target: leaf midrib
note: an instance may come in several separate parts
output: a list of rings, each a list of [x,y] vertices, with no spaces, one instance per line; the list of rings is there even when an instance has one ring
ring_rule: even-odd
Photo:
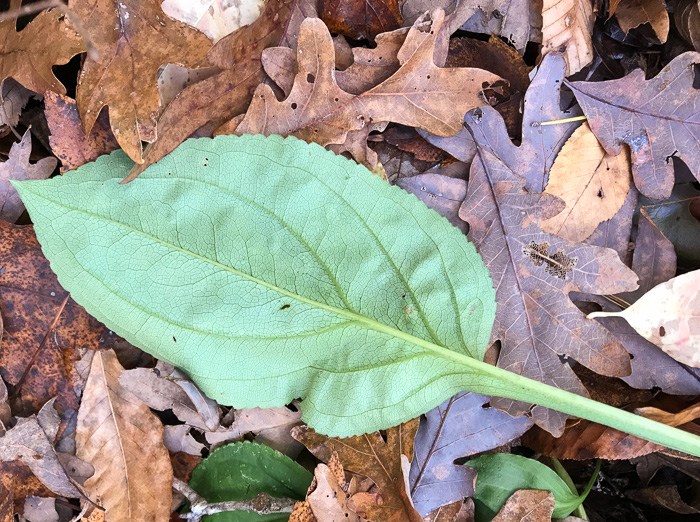
[[[44,200],[67,210],[76,212],[122,227],[128,231],[142,236],[173,250],[177,251],[214,266],[224,271],[255,283],[280,294],[313,307],[322,309],[363,325],[367,328],[413,344],[435,354],[439,357],[451,360],[462,365],[491,368],[489,365],[467,355],[456,352],[448,348],[409,334],[363,315],[320,302],[291,292],[241,271],[180,247],[126,224],[86,210],[73,207],[51,199],[45,195],[29,190],[25,184],[25,190]],[[152,315],[151,311],[146,312]]]

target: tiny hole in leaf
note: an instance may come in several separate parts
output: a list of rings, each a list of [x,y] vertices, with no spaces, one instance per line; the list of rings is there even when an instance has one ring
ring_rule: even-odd
[[[661,337],[665,336],[666,332],[664,327],[662,326],[660,326],[659,331],[659,336]]]
[[[307,82],[310,83],[314,83],[315,81],[315,76],[313,74],[309,73],[308,75],[307,73]]]
[[[297,105],[296,103],[292,103],[291,106],[291,107],[294,111],[295,109],[296,111]]]

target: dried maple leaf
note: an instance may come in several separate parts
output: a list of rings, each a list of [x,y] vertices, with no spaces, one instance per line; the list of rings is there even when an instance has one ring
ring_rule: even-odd
[[[339,89],[334,77],[334,49],[328,29],[319,19],[307,19],[302,24],[299,37],[298,70],[291,93],[284,101],[277,101],[271,88],[264,84],[259,85],[244,119],[236,129],[236,134],[272,134],[291,135],[324,145],[345,143],[349,132],[360,130],[372,123],[391,121],[414,127],[420,127],[441,136],[454,135],[460,131],[463,111],[484,104],[479,95],[483,85],[498,80],[496,75],[477,69],[449,69],[437,67],[433,62],[433,52],[444,18],[442,10],[433,13],[433,29],[422,40],[414,52],[394,75],[369,91],[356,96]]]
[[[51,175],[57,164],[57,160],[52,157],[44,158],[33,164],[29,162],[32,144],[31,130],[27,129],[20,142],[12,145],[8,160],[0,164],[0,219],[13,223],[21,216],[25,208],[15,188],[11,185],[10,180],[46,179]]]
[[[105,327],[69,298],[69,294],[59,284],[40,248],[32,227],[18,227],[0,221],[0,265],[4,270],[0,277],[2,296],[1,303],[4,331],[0,353],[0,373],[11,389],[13,414],[25,416],[37,412],[49,398],[57,397],[56,407],[63,416],[67,409],[78,409],[78,396],[70,377],[83,349],[95,349],[108,345],[117,338]]]
[[[86,132],[89,133],[103,108],[109,107],[110,123],[120,147],[137,163],[143,163],[141,141],[152,142],[157,137],[155,115],[159,107],[156,73],[161,65],[172,63],[194,68],[205,64],[205,54],[212,44],[205,35],[183,23],[172,20],[162,11],[159,0],[71,0],[69,4],[78,17],[86,21],[86,29],[98,52],[97,58],[87,56],[79,75],[77,91],[77,104]]]
[[[611,219],[624,204],[631,184],[631,168],[628,148],[624,148],[621,154],[614,156],[608,155],[591,131],[587,123],[583,123],[573,134],[562,148],[550,170],[548,183],[544,192],[559,197],[566,205],[563,211],[556,215],[540,222],[542,230],[573,241],[583,241],[591,235],[601,222]]]
[[[540,220],[555,214],[560,209],[553,196],[525,191],[525,180],[541,175],[539,162],[533,162],[527,147],[511,148],[503,122],[494,109],[486,107],[471,111],[464,120],[478,145],[477,159],[472,163],[467,196],[458,215],[470,225],[469,236],[489,268],[496,287],[497,313],[491,340],[500,340],[502,345],[498,366],[578,394],[586,394],[586,390],[561,357],[567,356],[603,375],[624,376],[630,374],[629,356],[614,337],[598,324],[589,320],[569,299],[568,292],[581,291],[598,294],[611,294],[636,289],[636,275],[621,263],[616,253],[612,250],[568,241],[543,232],[538,225]],[[540,426],[556,434],[562,432],[564,416],[536,406],[532,417]],[[528,408],[509,400],[493,399],[492,404],[513,414],[521,413]]]
[[[60,11],[56,10],[41,11],[21,32],[16,32],[16,19],[0,22],[0,80],[11,77],[28,89],[41,94],[49,90],[62,94],[66,94],[66,89],[55,76],[52,70],[52,66],[65,64],[75,55],[85,51],[85,44],[80,36]],[[10,0],[10,10],[20,9],[21,0]]]
[[[700,155],[698,151],[700,140],[700,91],[693,86],[695,74],[694,70],[700,62],[700,53],[688,52],[677,57],[651,80],[645,80],[643,71],[638,69],[620,79],[601,82],[567,82],[587,117],[591,129],[609,154],[616,155],[621,152],[622,143],[628,144],[631,150],[633,175],[637,188],[646,196],[657,199],[669,198],[674,182],[674,170],[670,157],[676,155],[684,161],[696,178],[700,180]]]
[[[372,39],[380,33],[394,30],[400,27],[403,21],[397,0],[321,0],[321,17],[331,32],[344,35],[355,40]]]
[[[79,412],[76,433],[76,455],[95,467],[95,475],[87,480],[84,486],[91,498],[100,500],[108,520],[142,520],[167,521],[169,517],[173,471],[168,453],[163,443],[163,428],[159,419],[150,411],[148,407],[120,385],[119,376],[123,370],[113,350],[95,352]]]
[[[546,55],[550,52],[563,52],[568,60],[567,75],[576,73],[594,59],[592,37],[594,19],[592,5],[590,0],[543,0],[542,19],[542,54]]]
[[[76,102],[71,98],[53,93],[48,91],[44,97],[46,119],[50,132],[49,141],[53,154],[62,162],[61,173],[71,170],[96,159],[100,156],[120,148],[110,128],[107,112],[102,112],[95,122],[90,133],[86,134],[78,112]]]
[[[387,522],[422,522],[420,515],[415,511],[407,491],[402,462],[413,459],[413,442],[419,424],[418,418],[386,430],[386,439],[378,432],[347,438],[328,437],[320,434],[305,426],[293,428],[293,436],[307,447],[316,457],[325,462],[329,461],[333,452],[337,453],[340,462],[345,470],[360,474],[371,479],[377,485],[378,492],[357,493],[349,499],[348,507],[361,516],[370,520],[379,520]]]
[[[210,49],[207,55],[208,61],[224,70],[219,73],[186,88],[168,105],[158,119],[158,138],[146,147],[143,153],[143,163],[134,166],[125,181],[132,181],[146,168],[171,152],[186,139],[203,126],[207,126],[210,132],[235,116],[244,113],[255,89],[265,77],[261,62],[262,53],[265,48],[273,46],[285,46],[296,48],[296,33],[302,20],[308,16],[315,16],[315,3],[303,0],[270,0],[259,18],[254,22],[225,37]]]

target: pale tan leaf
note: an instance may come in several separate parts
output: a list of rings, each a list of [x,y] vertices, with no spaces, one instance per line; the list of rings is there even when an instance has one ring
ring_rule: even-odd
[[[664,0],[622,0],[617,7],[615,14],[622,30],[626,32],[645,23],[649,23],[656,34],[661,43],[665,43],[667,39],[670,25],[668,12],[666,10],[666,4]]]
[[[664,424],[672,426],[679,426],[700,418],[700,403],[697,403],[676,413],[670,413],[654,407],[644,407],[635,409],[635,413]]]
[[[148,407],[119,383],[119,376],[123,370],[113,350],[95,353],[78,416],[76,435],[76,455],[94,466],[96,474],[85,482],[85,488],[93,499],[97,499],[106,512],[106,519],[111,522],[126,521],[168,521],[171,502],[173,473],[168,453],[163,443],[163,428],[161,423]]]
[[[612,218],[624,203],[632,181],[630,156],[628,147],[623,147],[621,153],[616,156],[609,155],[600,144],[586,122],[575,131],[562,148],[552,166],[545,192],[563,200],[566,205],[563,211],[553,217],[541,220],[540,225],[543,231],[577,242],[587,239],[595,230],[600,223]]]
[[[265,0],[244,0],[240,1],[220,0],[164,0],[161,5],[162,10],[171,17],[198,29],[208,36],[215,43],[225,36],[243,26],[251,24],[258,18],[265,3]]]
[[[551,520],[551,516],[555,506],[554,496],[551,492],[542,490],[518,490],[509,497],[505,504],[498,513],[492,520],[492,522],[538,522]]]
[[[544,0],[542,14],[543,21],[542,32],[542,56],[552,52],[563,52],[568,63],[567,75],[577,72],[593,60],[593,49],[591,37],[594,19],[591,0]]]
[[[343,487],[348,488],[341,476],[340,478],[326,464],[319,464],[314,472],[316,485],[316,489],[307,495],[307,500],[317,520],[321,522],[363,522],[366,520],[360,516],[348,507],[348,497],[347,492]]]
[[[689,366],[700,367],[700,269],[676,277],[653,288],[628,308],[620,312],[595,312],[588,315],[588,318],[617,316],[622,317],[641,335],[678,361]]]

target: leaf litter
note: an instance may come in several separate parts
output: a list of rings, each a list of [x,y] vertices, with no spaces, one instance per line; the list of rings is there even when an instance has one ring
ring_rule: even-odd
[[[627,409],[693,433],[700,432],[695,396],[700,392],[700,372],[697,367],[697,280],[700,219],[697,158],[700,154],[698,75],[698,45],[696,1],[677,2],[669,17],[664,0],[621,0],[598,12],[585,0],[535,2],[382,0],[367,3],[300,0],[272,0],[231,6],[209,1],[198,12],[179,2],[97,0],[93,19],[86,1],[70,0],[71,14],[56,8],[0,22],[3,39],[0,133],[4,172],[0,307],[4,328],[0,358],[0,516],[48,520],[93,519],[120,511],[164,520],[185,498],[170,476],[184,481],[208,452],[252,440],[303,462],[316,479],[295,485],[290,520],[480,520],[484,513],[478,477],[463,461],[488,451],[522,454],[523,447],[562,460],[581,490],[592,474],[592,458],[634,462],[639,475],[615,501],[614,513],[643,512],[649,517],[695,512],[692,486],[652,482],[659,469],[672,469],[698,480],[691,458],[676,459],[663,447],[607,427],[515,401],[462,392],[406,426],[349,439],[333,439],[315,433],[301,423],[304,402],[273,408],[232,408],[208,398],[188,376],[163,361],[152,363],[80,308],[58,284],[30,228],[22,203],[7,180],[50,178],[58,164],[64,174],[120,147],[137,161],[128,180],[160,161],[189,136],[254,132],[297,136],[387,172],[388,179],[449,219],[476,244],[495,281],[498,309],[487,361],[569,391],[615,403],[580,377],[582,366],[658,396],[624,404]],[[114,370],[101,394],[118,405],[118,415],[139,427],[139,437],[116,444],[109,436],[100,454],[90,454],[96,385],[94,369],[101,362]],[[498,520],[548,519],[560,506],[533,481],[525,481],[514,494],[487,509]],[[166,99],[158,97],[158,70],[169,63],[207,70],[173,86]],[[589,514],[609,513],[609,497],[617,486],[605,477],[583,504]],[[272,489],[265,485],[258,504],[246,498],[248,509],[269,509]],[[627,58],[608,67],[622,41]],[[269,466],[291,466],[276,453]],[[29,112],[46,113],[29,128]],[[614,464],[602,464],[607,477],[617,474]],[[231,492],[242,484],[229,474]],[[93,46],[99,53],[73,58]],[[312,450],[311,458],[292,433]],[[158,491],[141,501],[143,490]],[[267,481],[253,466],[249,472]]]

